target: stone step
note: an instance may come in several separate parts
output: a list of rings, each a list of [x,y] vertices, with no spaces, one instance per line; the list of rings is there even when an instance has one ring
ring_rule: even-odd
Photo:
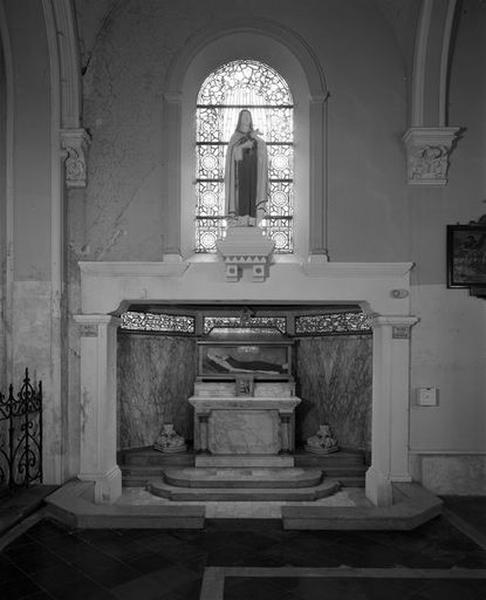
[[[121,467],[124,487],[144,487],[148,480],[162,476],[162,468],[159,466],[149,466],[143,467],[132,466],[128,467]],[[365,474],[367,467],[363,466],[362,470],[355,468],[323,469],[324,475],[340,481],[344,487],[364,487],[365,483]]]
[[[334,478],[347,477],[364,477],[368,467],[364,465],[357,465],[348,467],[344,466],[334,467],[327,467],[322,469],[325,475],[326,476]]]
[[[155,465],[166,466],[194,466],[195,454],[192,450],[178,454],[164,454],[155,450],[151,447],[138,448],[120,451],[118,454],[118,464],[121,466],[138,465],[143,466]],[[302,450],[297,450],[294,457],[296,467],[313,467],[325,469],[326,466],[343,465],[360,465],[364,464],[364,455],[362,451],[342,449],[334,454],[320,456],[308,453]]]
[[[176,501],[193,501],[197,502],[210,501],[312,501],[329,496],[337,492],[341,486],[339,481],[331,479],[326,479],[316,486],[309,487],[284,489],[285,488],[183,488],[171,485],[161,479],[148,481],[147,488],[154,495]]]
[[[316,467],[323,468],[336,465],[365,465],[364,456],[361,452],[354,452],[340,451],[327,455],[318,455],[302,452],[297,452],[294,454],[295,466],[300,467]]]
[[[322,471],[318,469],[306,469],[290,467],[264,468],[250,468],[246,467],[232,468],[169,468],[163,470],[163,478],[166,483],[178,487],[205,488],[282,488],[286,489],[305,488],[315,486],[321,483],[323,476]]]
[[[342,484],[342,487],[360,487],[365,488],[365,479],[364,475],[357,477],[340,476],[335,478]]]
[[[194,453],[190,451],[177,454],[165,454],[155,450],[151,447],[136,449],[122,451],[118,453],[118,464],[126,466],[130,465],[147,466],[194,466]]]

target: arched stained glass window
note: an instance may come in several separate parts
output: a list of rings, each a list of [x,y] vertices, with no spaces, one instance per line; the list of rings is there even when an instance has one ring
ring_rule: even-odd
[[[196,253],[215,252],[217,240],[225,235],[226,223],[224,212],[224,178],[225,158],[228,142],[236,127],[239,111],[244,108],[251,110],[254,125],[267,145],[269,164],[269,195],[267,205],[267,214],[261,225],[275,244],[275,252],[286,253],[293,252],[293,179],[294,175],[293,120],[293,98],[287,83],[274,69],[263,63],[252,60],[237,60],[225,64],[209,75],[201,86],[197,99],[196,124],[196,216],[195,220],[196,234]]]

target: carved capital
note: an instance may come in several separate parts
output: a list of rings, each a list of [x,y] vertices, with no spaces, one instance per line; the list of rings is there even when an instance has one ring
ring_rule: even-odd
[[[89,144],[91,139],[87,131],[83,129],[63,129],[61,132],[61,146],[64,152],[65,160],[65,170],[66,184],[68,188],[79,188],[86,187],[87,179],[87,153]]]
[[[410,128],[402,138],[405,144],[407,155],[407,175],[409,184],[428,185],[446,185],[449,162],[449,158],[461,128],[453,127],[439,127],[437,128]]]

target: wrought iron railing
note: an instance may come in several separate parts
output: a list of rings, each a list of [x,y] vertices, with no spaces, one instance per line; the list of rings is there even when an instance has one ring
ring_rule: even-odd
[[[7,395],[0,394],[0,487],[6,487],[13,488],[23,486],[28,486],[33,483],[42,483],[42,385],[40,381],[36,390],[31,384],[27,369],[19,392],[15,396],[12,383],[9,387]]]

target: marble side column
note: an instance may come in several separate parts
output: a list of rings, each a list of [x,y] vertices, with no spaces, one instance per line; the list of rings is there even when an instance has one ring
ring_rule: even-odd
[[[390,506],[392,502],[392,482],[411,481],[408,465],[410,353],[410,329],[417,321],[416,317],[404,316],[375,316],[373,320],[373,387],[372,410],[372,463],[366,474],[366,496],[377,506]]]
[[[281,448],[280,453],[284,454],[288,454],[292,451],[292,447],[290,427],[291,415],[289,414],[280,412],[279,416],[280,418],[280,430]]]
[[[209,454],[209,433],[208,429],[209,425],[208,423],[209,417],[209,412],[204,413],[199,413],[197,417],[199,426],[199,452],[203,454]]]
[[[75,315],[74,319],[79,324],[81,339],[81,425],[80,472],[78,476],[81,480],[95,481],[95,503],[113,503],[121,494],[122,481],[120,470],[116,462],[117,439],[116,400],[116,332],[120,319],[107,315]]]

